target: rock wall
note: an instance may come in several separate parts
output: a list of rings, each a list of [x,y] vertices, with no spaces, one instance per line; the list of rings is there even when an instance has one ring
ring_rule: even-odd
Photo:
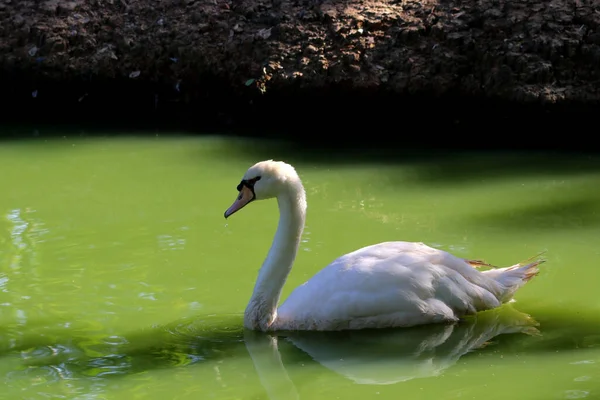
[[[600,1],[594,0],[345,0],[0,0],[0,82],[5,92],[1,103],[5,110],[31,109],[33,114],[59,114],[87,106],[87,112],[126,116],[128,107],[144,113],[168,110],[189,115],[190,110],[210,110],[210,116],[224,122],[241,114],[231,111],[254,107],[254,112],[242,111],[244,119],[256,117],[256,104],[267,103],[272,108],[284,99],[307,114],[312,108],[292,98],[310,93],[310,100],[336,95],[318,107],[339,104],[352,95],[375,96],[381,104],[388,104],[391,96],[426,99],[463,97],[477,105],[484,99],[515,104],[542,104],[596,106],[600,97]]]

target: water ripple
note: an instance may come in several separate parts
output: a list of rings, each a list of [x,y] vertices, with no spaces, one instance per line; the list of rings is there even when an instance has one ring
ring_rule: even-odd
[[[0,290],[4,292],[7,292],[6,284],[8,283],[9,279],[5,274],[0,273]]]
[[[172,235],[163,234],[158,236],[158,240],[159,246],[162,250],[169,251],[173,251],[184,250],[186,242],[185,238]]]
[[[565,398],[568,399],[579,399],[587,397],[590,393],[589,391],[579,390],[568,390],[566,391],[565,392]]]

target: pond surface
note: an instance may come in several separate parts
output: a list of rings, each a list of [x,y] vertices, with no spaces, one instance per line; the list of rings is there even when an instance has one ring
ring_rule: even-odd
[[[229,138],[63,138],[0,142],[0,188],[0,398],[15,399],[402,399],[557,399],[600,398],[600,189],[600,158],[580,155],[522,154],[448,154],[428,152],[375,156],[359,151],[343,159],[326,150],[301,151]],[[243,332],[242,315],[259,267],[271,243],[278,217],[275,201],[256,202],[226,221],[222,214],[236,196],[235,187],[250,164],[269,157],[293,162],[304,181],[309,203],[307,225],[297,261],[284,290],[283,297],[339,255],[376,242],[391,240],[421,241],[464,257],[482,259],[497,265],[509,265],[546,251],[540,274],[517,293],[516,302],[454,326],[428,326],[413,329],[273,336]]]

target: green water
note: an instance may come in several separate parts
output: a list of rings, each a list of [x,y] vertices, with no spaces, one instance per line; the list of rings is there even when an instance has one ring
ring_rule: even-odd
[[[8,399],[446,399],[551,399],[600,398],[600,246],[600,158],[578,155],[467,154],[446,156],[440,153],[367,155],[360,151],[341,159],[327,151],[302,153],[286,148],[214,138],[68,139],[0,142],[0,395]],[[308,191],[309,213],[300,253],[284,291],[284,297],[337,256],[366,245],[385,240],[416,240],[468,257],[506,266],[547,250],[541,274],[517,293],[517,302],[457,326],[432,326],[406,330],[282,336],[277,339],[242,331],[242,314],[252,289],[256,273],[269,246],[278,218],[275,201],[254,203],[226,221],[222,213],[233,202],[240,177],[251,164],[265,158],[282,158],[296,165]],[[524,313],[539,323],[537,334]]]

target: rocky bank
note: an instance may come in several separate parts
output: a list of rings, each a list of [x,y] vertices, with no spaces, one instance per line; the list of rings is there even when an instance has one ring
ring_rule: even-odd
[[[391,114],[427,109],[437,115],[444,112],[455,123],[486,103],[489,110],[513,110],[517,107],[537,107],[542,104],[574,110],[595,110],[600,98],[600,1],[594,0],[73,0],[0,0],[0,64],[4,118],[15,118],[15,111],[29,110],[30,119],[42,115],[67,120],[84,115],[104,119],[164,115],[194,122],[211,121],[225,124],[267,122],[285,114],[286,121],[316,121],[327,116],[338,119],[359,119],[384,120]]]

